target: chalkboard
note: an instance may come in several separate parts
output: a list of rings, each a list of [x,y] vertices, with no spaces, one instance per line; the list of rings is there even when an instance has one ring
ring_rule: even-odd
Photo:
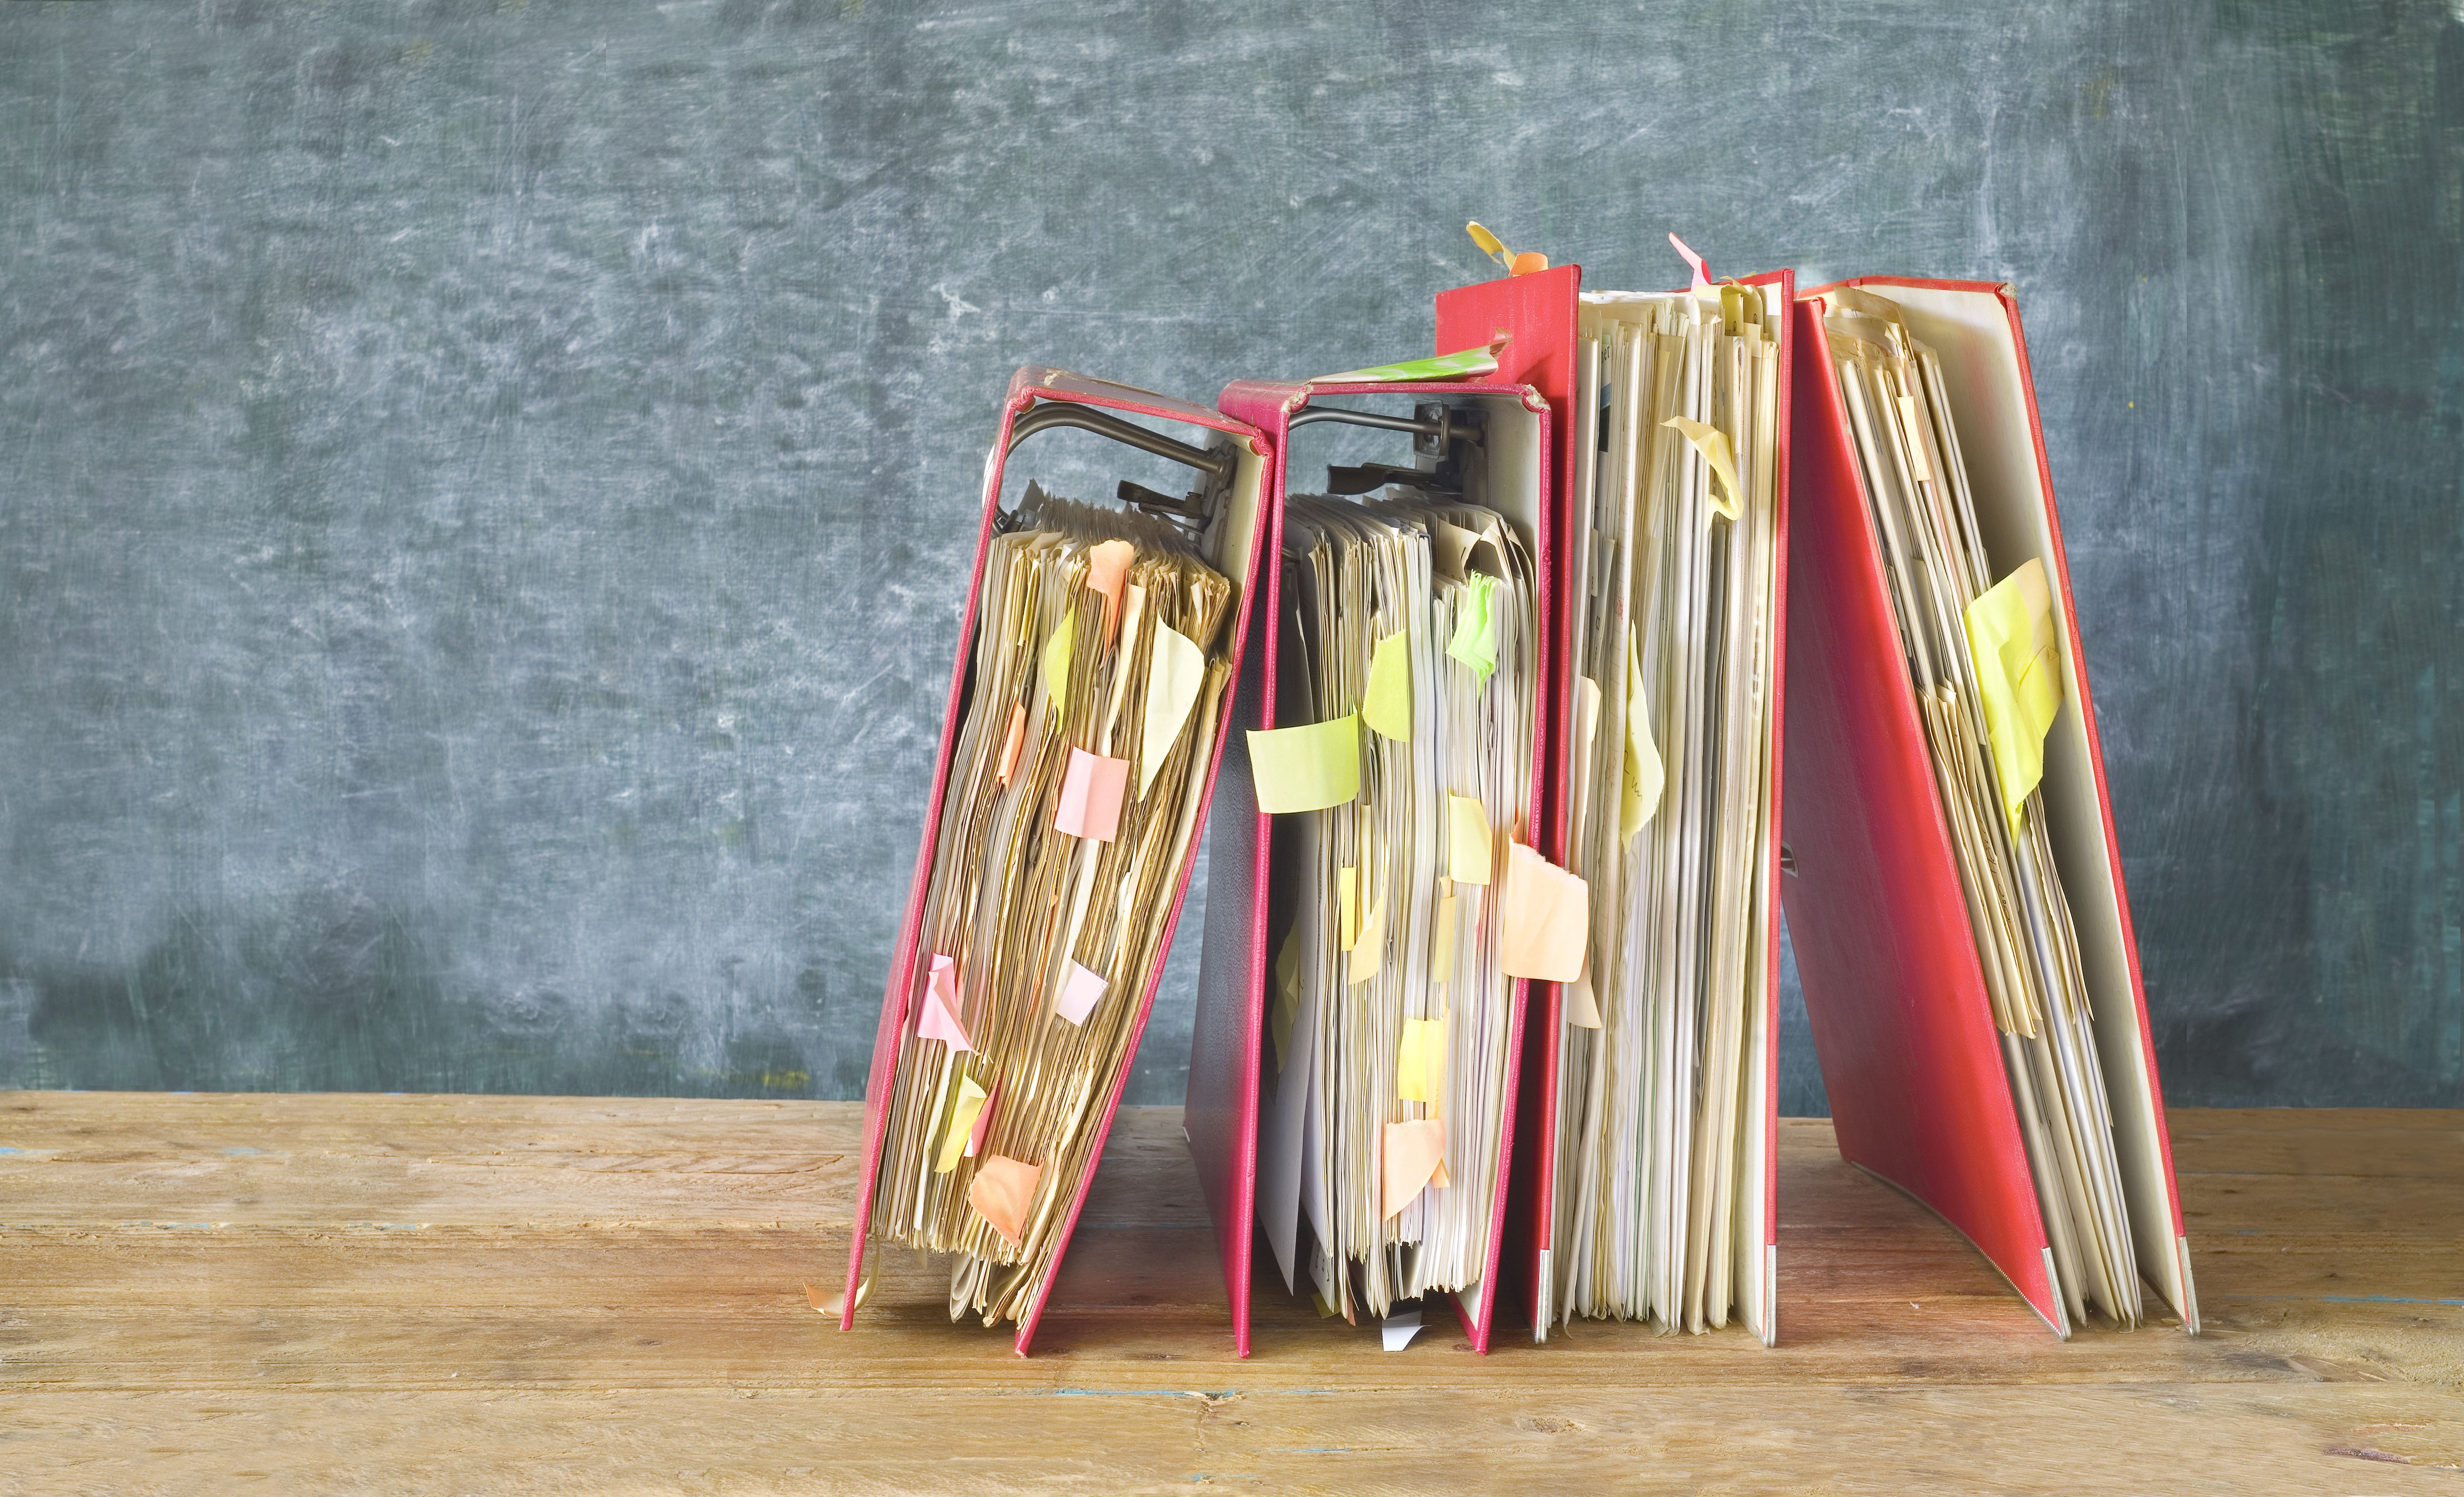
[[[1235,376],[1303,375],[1428,351],[1433,292],[1486,274],[1461,229],[1473,216],[1607,286],[1673,285],[1672,228],[1726,271],[1931,274],[2010,280],[2023,300],[2167,1091],[2185,1103],[2464,1103],[2464,650],[2455,647],[2464,547],[2464,27],[2433,3],[2137,0],[1984,11],[1925,3],[1211,5],[208,0],[0,9],[0,1087],[451,1090],[848,1097],[859,1093],[953,651],[981,455],[1010,367],[1044,361],[1203,400]],[[1131,1094],[1170,1102],[1185,1067],[1194,908]],[[1821,1106],[1798,1009],[1783,1065],[1790,1111]],[[1054,485],[1094,494],[1102,463],[1054,449]]]

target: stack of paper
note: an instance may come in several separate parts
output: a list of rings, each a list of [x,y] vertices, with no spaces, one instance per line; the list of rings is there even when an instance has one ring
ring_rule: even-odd
[[[1589,969],[1565,990],[1556,1086],[1553,1248],[1544,1268],[1539,1330],[1573,1315],[1644,1319],[1695,1332],[1726,1324],[1733,1309],[1769,1325],[1762,1255],[1761,1085],[1772,895],[1766,854],[1771,828],[1780,318],[1753,286],[1698,284],[1690,293],[1583,295],[1576,322],[1573,456],[1564,573],[1576,588],[1570,618],[1569,867],[1593,889]]]
[[[1841,287],[1826,293],[1824,323],[1925,737],[2051,1251],[2057,1288],[2072,1320],[2082,1320],[2089,1306],[2125,1328],[2143,1318],[2141,1289],[2121,1168],[2073,916],[2056,867],[2040,784],[2046,734],[2061,708],[2067,675],[2046,569],[2034,558],[1993,582],[1938,358],[1911,336],[1899,304],[1866,291]]]
[[[1272,874],[1269,1099],[1261,1132],[1259,1212],[1288,1277],[1300,1256],[1326,1312],[1375,1321],[1434,1290],[1473,1296],[1490,1260],[1519,975],[1531,976],[1534,945],[1579,946],[1581,907],[1528,845],[1540,641],[1531,544],[1496,510],[1406,486],[1366,504],[1307,495],[1288,497],[1283,519],[1284,605],[1276,720],[1303,725],[1249,735],[1259,809],[1280,816]],[[1551,930],[1548,914],[1573,909],[1567,930]]]
[[[953,1256],[951,1318],[979,1311],[988,1326],[1040,1303],[1082,1174],[1090,1167],[1107,1100],[1128,1058],[1139,988],[1154,967],[1187,854],[1226,686],[1233,583],[1199,560],[1185,532],[1141,515],[1072,504],[1030,487],[1020,528],[988,542],[970,686],[934,849],[913,991],[907,997],[869,1222],[874,1238]]]

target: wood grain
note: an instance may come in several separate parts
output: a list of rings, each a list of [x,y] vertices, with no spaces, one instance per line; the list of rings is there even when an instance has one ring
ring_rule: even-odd
[[[1232,1359],[1210,1235],[1172,1109],[1125,1111],[1034,1358],[1013,1357],[1005,1336],[946,1322],[940,1275],[909,1258],[889,1261],[856,1332],[840,1334],[806,1306],[803,1284],[837,1281],[861,1112],[851,1104],[484,1097],[12,1093],[0,1101],[0,1492],[242,1490],[531,1492],[1147,1489],[1196,1485],[1344,1491],[1585,1486],[1635,1490],[2458,1492],[2464,1466],[2464,1113],[2275,1111],[2172,1114],[2207,1332],[2194,1340],[2165,1325],[2056,1341],[1972,1249],[1917,1205],[1837,1159],[1827,1123],[1792,1119],[1782,1137],[1781,1346],[1592,1323],[1474,1357],[1449,1326],[1398,1354],[1261,1285],[1256,1356]]]

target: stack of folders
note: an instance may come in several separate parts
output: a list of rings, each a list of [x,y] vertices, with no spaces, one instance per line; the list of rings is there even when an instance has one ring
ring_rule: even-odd
[[[986,520],[918,875],[887,993],[869,1096],[868,1133],[843,1325],[869,1291],[869,1249],[884,1243],[949,1256],[949,1315],[1018,1322],[1017,1350],[1025,1351],[1083,1201],[1158,980],[1218,760],[1258,534],[1263,456],[1254,431],[1215,412],[1054,370],[1019,374],[986,476]],[[1211,481],[1181,499],[1125,481],[1120,497],[1175,517],[1070,502],[1029,483],[1015,513],[997,510],[1008,445],[1051,426],[1076,426],[1207,473]],[[1114,412],[1165,418],[1208,429],[1201,448]]]
[[[1571,611],[1570,866],[1594,891],[1590,967],[1566,994],[1556,1086],[1554,1280],[1555,1314],[1642,1319],[1697,1332],[1727,1324],[1733,1305],[1761,1291],[1760,1172],[1745,1148],[1768,1020],[1772,728],[1781,305],[1768,306],[1756,287],[1730,284],[1712,295],[1585,295],[1578,317],[1570,572],[1582,583]]]
[[[2122,1170],[2072,910],[2057,870],[2040,784],[2045,736],[2063,701],[2063,671],[2045,566],[2033,557],[1997,582],[1992,576],[1938,355],[1913,336],[1896,301],[1847,286],[1824,294],[1825,330],[1934,776],[2052,1255],[2056,1282],[2071,1320],[2083,1322],[2089,1310],[2125,1328],[2144,1315]]]

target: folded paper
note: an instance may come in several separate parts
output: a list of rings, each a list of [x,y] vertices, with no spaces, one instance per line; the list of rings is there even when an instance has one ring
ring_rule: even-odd
[[[1094,755],[1073,746],[1055,812],[1054,826],[1059,832],[1098,842],[1111,842],[1116,834],[1129,769],[1127,760]]]
[[[1375,975],[1382,963],[1385,941],[1386,902],[1382,894],[1373,904],[1365,916],[1350,947],[1347,979],[1348,985],[1355,985],[1366,981]]]
[[[1707,464],[1717,481],[1709,495],[1710,503],[1721,515],[1734,522],[1741,515],[1741,493],[1729,438],[1726,432],[1704,423],[1681,416],[1668,418],[1662,425],[1681,432]]]
[[[1382,1134],[1381,1217],[1392,1218],[1403,1209],[1430,1182],[1441,1165],[1445,1140],[1443,1120],[1429,1118],[1384,1124]]]
[[[1324,722],[1298,727],[1249,731],[1247,735],[1259,810],[1276,814],[1318,810],[1358,799],[1360,757],[1359,719],[1355,713]]]
[[[1975,600],[1966,611],[1966,633],[1980,693],[2002,803],[2014,835],[2022,826],[2024,804],[2043,777],[2043,740],[2062,703],[2060,658],[2051,608],[2050,587],[2041,561],[2033,558]]]
[[[953,1053],[970,1053],[975,1048],[957,1019],[959,1002],[955,984],[955,960],[949,957],[935,954],[931,958],[927,991],[918,1023],[917,1033],[919,1039],[939,1040],[949,1045]]]
[[[1159,625],[1154,632],[1139,750],[1138,797],[1143,800],[1158,771],[1170,755],[1200,692],[1205,678],[1205,657],[1198,645],[1170,627]]]
[[[955,1170],[983,1111],[987,1096],[986,1090],[970,1076],[960,1074],[959,1088],[941,1138],[939,1152],[935,1167],[935,1173],[946,1174]]]
[[[1388,738],[1408,743],[1413,737],[1413,707],[1408,633],[1399,631],[1380,639],[1375,649],[1360,715],[1363,724]]]
[[[1475,798],[1449,794],[1449,845],[1448,876],[1457,883],[1486,886],[1490,882],[1494,857],[1489,825],[1483,804]]]
[[[1108,985],[1107,979],[1071,960],[1066,966],[1064,980],[1054,1006],[1058,1015],[1072,1024],[1083,1026],[1089,1015],[1105,995]]]
[[[985,1157],[978,1169],[968,1190],[968,1202],[1014,1247],[1024,1246],[1023,1231],[1042,1168],[997,1154]]]
[[[1640,648],[1633,627],[1629,625],[1626,691],[1626,737],[1624,769],[1621,785],[1619,826],[1620,839],[1627,844],[1656,811],[1664,787],[1664,766],[1649,732],[1649,710],[1640,660]]]
[[[1550,863],[1526,845],[1509,844],[1508,865],[1501,896],[1498,931],[1500,968],[1507,976],[1551,981],[1572,981],[1582,973],[1589,931],[1589,891],[1585,880]]]

